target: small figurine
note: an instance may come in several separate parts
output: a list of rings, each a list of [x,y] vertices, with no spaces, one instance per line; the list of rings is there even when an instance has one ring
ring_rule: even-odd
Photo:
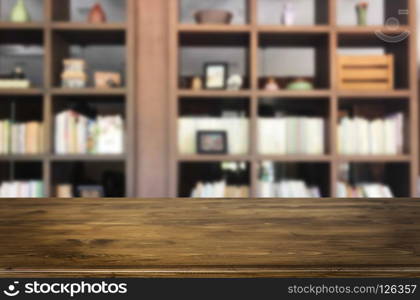
[[[279,90],[279,86],[274,78],[270,77],[267,81],[265,85],[264,89],[268,91],[275,91]]]
[[[295,20],[295,11],[292,3],[288,3],[284,4],[282,15],[282,24],[288,26],[290,26],[294,24]]]
[[[195,76],[197,77],[194,77],[192,81],[192,85],[191,88],[194,90],[202,90],[203,84],[202,80],[199,76]]]
[[[28,11],[25,5],[25,4],[24,0],[17,0],[16,4],[15,5],[11,11],[10,16],[10,21],[13,22],[29,22],[31,19]]]
[[[106,21],[106,15],[102,7],[99,3],[96,3],[91,9],[88,16],[88,22],[91,23],[105,23]]]
[[[243,84],[243,80],[241,76],[239,74],[235,74],[230,76],[227,83],[228,89],[229,90],[239,90],[241,89]]]
[[[26,79],[26,76],[22,68],[23,67],[17,66],[16,66],[13,71],[12,76],[11,74],[11,78],[16,79]]]
[[[357,22],[359,26],[363,26],[367,25],[367,15],[368,3],[366,2],[361,2],[356,5],[357,18]]]

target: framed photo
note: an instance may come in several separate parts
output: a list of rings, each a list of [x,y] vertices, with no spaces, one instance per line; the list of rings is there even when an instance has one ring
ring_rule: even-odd
[[[227,133],[224,131],[197,131],[197,152],[200,154],[227,154],[228,152],[227,137]]]
[[[204,73],[205,83],[204,85],[205,89],[226,89],[227,84],[228,70],[228,64],[226,63],[206,63],[204,69]]]
[[[100,198],[104,197],[104,191],[102,186],[96,185],[87,185],[83,186],[78,186],[77,188],[78,196],[81,198]]]
[[[119,73],[115,72],[95,72],[94,75],[95,87],[100,88],[113,88],[120,87],[121,85],[121,76]]]

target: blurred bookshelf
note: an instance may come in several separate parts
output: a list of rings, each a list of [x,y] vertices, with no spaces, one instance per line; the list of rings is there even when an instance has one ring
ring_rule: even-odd
[[[134,102],[134,76],[135,72],[134,37],[135,27],[133,10],[134,0],[102,0],[97,2],[104,7],[107,14],[107,22],[102,24],[88,23],[87,18],[88,9],[96,3],[77,0],[26,0],[25,3],[33,21],[20,23],[9,21],[8,13],[15,1],[0,0],[2,11],[0,18],[0,46],[12,46],[12,50],[5,52],[0,50],[0,64],[4,73],[13,66],[7,61],[24,61],[28,69],[35,69],[26,76],[31,82],[30,88],[0,88],[0,115],[2,120],[8,120],[12,123],[38,121],[42,123],[42,152],[27,154],[27,147],[21,154],[7,153],[0,154],[0,163],[2,167],[0,182],[16,183],[20,189],[33,189],[33,185],[42,183],[42,197],[57,197],[57,186],[64,184],[70,186],[72,196],[79,197],[78,186],[100,186],[104,197],[134,197],[134,118],[133,112]],[[61,112],[71,109],[78,109],[82,106],[93,109],[95,116],[119,115],[123,120],[122,137],[123,152],[111,154],[82,151],[57,154],[57,138],[56,117]],[[64,88],[61,84],[61,75],[63,71],[63,59],[80,58],[87,61],[89,78],[93,78],[93,71],[101,71],[109,69],[120,72],[122,79],[121,87],[111,88],[97,88],[91,79],[85,88]],[[35,54],[15,53],[13,48],[35,46],[40,50]],[[34,67],[25,61],[32,56],[42,58],[42,63]],[[118,67],[106,65],[111,62],[107,56],[111,52],[119,63]],[[98,50],[106,55],[93,56],[88,51],[94,52]],[[19,196],[27,196],[27,192]]]
[[[413,61],[416,57],[416,2],[412,0],[395,1],[382,0],[383,18],[382,23],[360,26],[340,21],[340,10],[348,9],[349,4],[342,0],[301,1],[311,2],[312,16],[289,26],[279,25],[281,6],[286,1],[250,0],[240,0],[227,2],[221,7],[210,8],[229,10],[238,16],[231,25],[212,25],[195,23],[193,17],[195,11],[209,8],[205,1],[176,0],[171,2],[169,27],[170,37],[170,78],[169,82],[170,100],[170,195],[187,197],[200,194],[207,196],[206,189],[214,190],[219,197],[222,184],[242,186],[249,183],[249,196],[254,197],[262,196],[261,188],[273,188],[261,183],[265,166],[276,170],[276,174],[267,175],[282,188],[286,189],[293,185],[306,183],[306,192],[298,195],[319,195],[325,197],[344,196],[342,181],[349,180],[347,196],[355,196],[359,190],[372,197],[388,193],[388,186],[396,197],[416,196],[418,169],[418,154],[417,67]],[[182,122],[187,118],[222,118],[224,110],[230,111],[235,110],[248,121],[248,151],[241,153],[228,153],[220,155],[199,154],[191,141],[180,139]],[[353,51],[357,54],[360,47],[393,55],[393,87],[389,89],[343,89],[338,86],[338,56]],[[294,153],[294,149],[281,153],[262,153],[259,148],[261,119],[287,117],[293,122],[303,122],[305,129],[312,126],[304,123],[309,119],[322,119],[322,141],[316,141],[321,149],[320,153]],[[342,152],[339,138],[340,124],[344,118],[357,122],[374,122],[378,128],[404,126],[399,148],[391,146],[387,151]],[[269,72],[282,57],[274,55],[274,51],[289,51],[289,48],[303,49],[311,55],[302,58],[305,62],[310,60],[313,70],[310,80],[314,89],[303,91],[281,89],[269,92],[263,85],[270,77],[283,84],[289,79]],[[244,79],[240,91],[192,89],[193,78],[202,76],[202,65],[214,62],[226,61]],[[377,37],[376,32],[396,35],[409,31],[410,35],[400,43],[388,43]],[[396,18],[400,25],[397,29],[386,26],[386,21],[391,17]],[[369,185],[359,184],[359,180],[378,183]],[[197,108],[184,109],[188,101]],[[186,155],[184,146],[188,143],[192,145]],[[402,10],[408,10],[410,15],[398,13]],[[365,139],[356,136],[351,142],[358,143],[356,138]],[[271,196],[291,195],[282,193]],[[310,130],[307,137],[314,136]],[[278,130],[278,125],[271,125]]]

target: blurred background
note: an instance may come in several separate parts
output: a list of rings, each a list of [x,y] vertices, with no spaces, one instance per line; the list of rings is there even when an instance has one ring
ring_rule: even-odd
[[[0,197],[285,197],[407,197],[419,195],[418,106],[418,56],[417,6],[420,1],[410,0],[198,0],[151,1],[117,0],[0,0]]]

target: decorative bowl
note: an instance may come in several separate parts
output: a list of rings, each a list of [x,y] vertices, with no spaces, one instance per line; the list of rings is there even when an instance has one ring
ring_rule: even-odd
[[[288,84],[286,88],[288,90],[301,90],[299,91],[311,90],[313,89],[313,85],[312,83],[305,80],[299,79],[301,80],[296,80]]]
[[[195,13],[195,18],[197,23],[200,24],[230,24],[234,15],[231,12],[223,10],[202,10]]]

